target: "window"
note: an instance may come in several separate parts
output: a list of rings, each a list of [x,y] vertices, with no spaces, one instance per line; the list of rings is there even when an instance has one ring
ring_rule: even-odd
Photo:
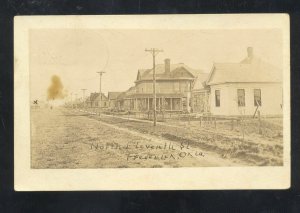
[[[215,90],[215,103],[216,107],[220,107],[220,90]]]
[[[254,89],[254,106],[261,106],[261,90],[259,89]]]
[[[238,102],[238,106],[241,107],[245,106],[245,90],[243,89],[239,89],[237,90]]]

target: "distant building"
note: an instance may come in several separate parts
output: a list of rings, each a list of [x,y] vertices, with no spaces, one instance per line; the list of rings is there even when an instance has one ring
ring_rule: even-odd
[[[199,75],[198,76],[193,86],[192,95],[192,112],[197,113],[206,113],[210,112],[210,106],[209,97],[210,93],[209,86],[206,85],[206,82],[205,82],[208,76],[208,73],[203,73]]]
[[[116,102],[117,110],[121,110],[119,111],[125,110],[125,102],[126,92],[122,92],[120,95],[118,95]]]
[[[268,63],[254,56],[252,47],[248,47],[247,51],[248,53],[247,57],[239,63],[215,63],[213,66],[206,82],[210,89],[210,110],[212,114],[219,115],[254,115],[257,108],[261,114],[268,115],[275,115],[282,114],[282,71]]]
[[[88,107],[97,108],[99,108],[100,106],[100,96],[99,94],[101,93],[91,93],[89,99],[90,100],[86,103],[88,103]],[[101,108],[108,108],[109,104],[108,98],[102,93],[101,92],[102,97],[101,101]]]
[[[117,101],[118,109],[121,110],[135,110],[134,100],[131,98],[130,97],[134,94],[136,93],[136,87],[134,86],[132,87],[131,87],[126,91],[122,93],[117,97]]]
[[[200,70],[191,69],[183,63],[175,64],[171,64],[169,59],[165,59],[165,64],[157,64],[155,68],[156,74],[156,106],[157,110],[174,111],[191,111],[191,94],[193,86],[198,76],[204,73]],[[131,88],[118,98],[119,102],[119,106],[123,107],[125,110],[142,111],[146,111],[154,109],[153,92],[153,68],[149,69],[142,69],[138,70],[137,77],[135,82],[135,86]]]
[[[108,100],[109,104],[108,105],[110,106],[107,106],[111,109],[117,109],[117,97],[123,92],[108,92]]]

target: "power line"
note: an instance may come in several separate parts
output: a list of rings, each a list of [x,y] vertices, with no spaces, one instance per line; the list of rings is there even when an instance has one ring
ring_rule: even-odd
[[[96,73],[99,73],[100,79],[100,83],[99,88],[100,86],[99,91],[100,89],[100,95],[99,93],[100,97],[100,102],[99,113],[99,117],[101,115],[101,111],[102,101],[102,93],[101,88],[102,90],[101,86],[102,80],[102,74],[106,73],[103,71],[101,71]]]
[[[145,49],[146,52],[150,52],[152,54],[153,58],[153,100],[154,106],[153,121],[153,125],[156,126],[156,119],[157,121],[156,114],[156,81],[155,64],[155,60],[156,54],[157,56],[160,52],[164,52],[163,51],[162,49],[152,48],[150,49]]]

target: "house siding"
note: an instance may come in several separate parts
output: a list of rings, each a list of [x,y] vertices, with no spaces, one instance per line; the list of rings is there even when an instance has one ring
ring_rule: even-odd
[[[261,99],[262,105],[258,109],[261,115],[282,115],[282,83],[227,83],[225,84],[215,85],[211,85],[211,113],[217,115],[233,115],[231,116],[240,115],[253,115],[257,107],[254,104],[254,89],[261,89]],[[239,108],[237,101],[237,89],[245,89],[245,106]],[[215,90],[219,89],[220,91],[221,102],[220,107],[215,107]]]
[[[170,79],[168,80],[157,80],[156,83],[157,107],[158,110],[179,111],[185,110],[189,110],[190,96],[190,90],[193,79],[189,80],[185,79]],[[136,94],[141,95],[137,98],[129,98],[125,100],[125,104],[124,108],[127,110],[145,111],[153,109],[153,80],[145,80],[137,82],[135,88],[136,88],[135,93],[128,93],[128,95],[132,94]]]

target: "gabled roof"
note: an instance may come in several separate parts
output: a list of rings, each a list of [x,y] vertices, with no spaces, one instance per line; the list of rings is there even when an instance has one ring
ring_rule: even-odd
[[[157,64],[155,67],[156,79],[163,79],[182,78],[195,78],[204,71],[200,70],[193,69],[182,63],[177,63],[179,64],[170,64],[170,72],[165,72],[165,64]],[[137,79],[136,78],[137,81],[142,80],[151,80],[153,77],[153,68],[149,69],[140,69],[138,70]],[[185,76],[180,76],[176,75],[179,71],[183,71],[185,72]]]
[[[118,101],[119,100],[123,99],[126,95],[126,92],[123,92],[117,96]]]
[[[118,100],[123,99],[126,97],[130,95],[135,94],[135,90],[136,88],[137,87],[133,86],[131,87],[127,90],[125,92],[121,92],[117,97],[117,99],[120,99]]]
[[[117,99],[117,97],[123,92],[108,92],[108,99],[110,100]]]
[[[101,93],[91,93],[90,98],[90,100],[91,102],[99,100],[100,98],[99,94]],[[102,100],[107,100],[107,97],[102,93],[101,92],[102,96]]]
[[[257,82],[282,82],[281,70],[274,66],[254,56],[252,58],[248,57],[243,60],[239,63],[214,63],[211,71],[209,75],[206,83],[209,85],[227,83],[246,82],[244,83]]]
[[[137,87],[133,86],[131,87],[126,91],[124,92],[127,94],[135,93],[136,89],[136,88]]]
[[[136,80],[137,78],[137,80],[142,78],[144,76],[145,72],[149,70],[150,69],[139,69],[138,72]]]

